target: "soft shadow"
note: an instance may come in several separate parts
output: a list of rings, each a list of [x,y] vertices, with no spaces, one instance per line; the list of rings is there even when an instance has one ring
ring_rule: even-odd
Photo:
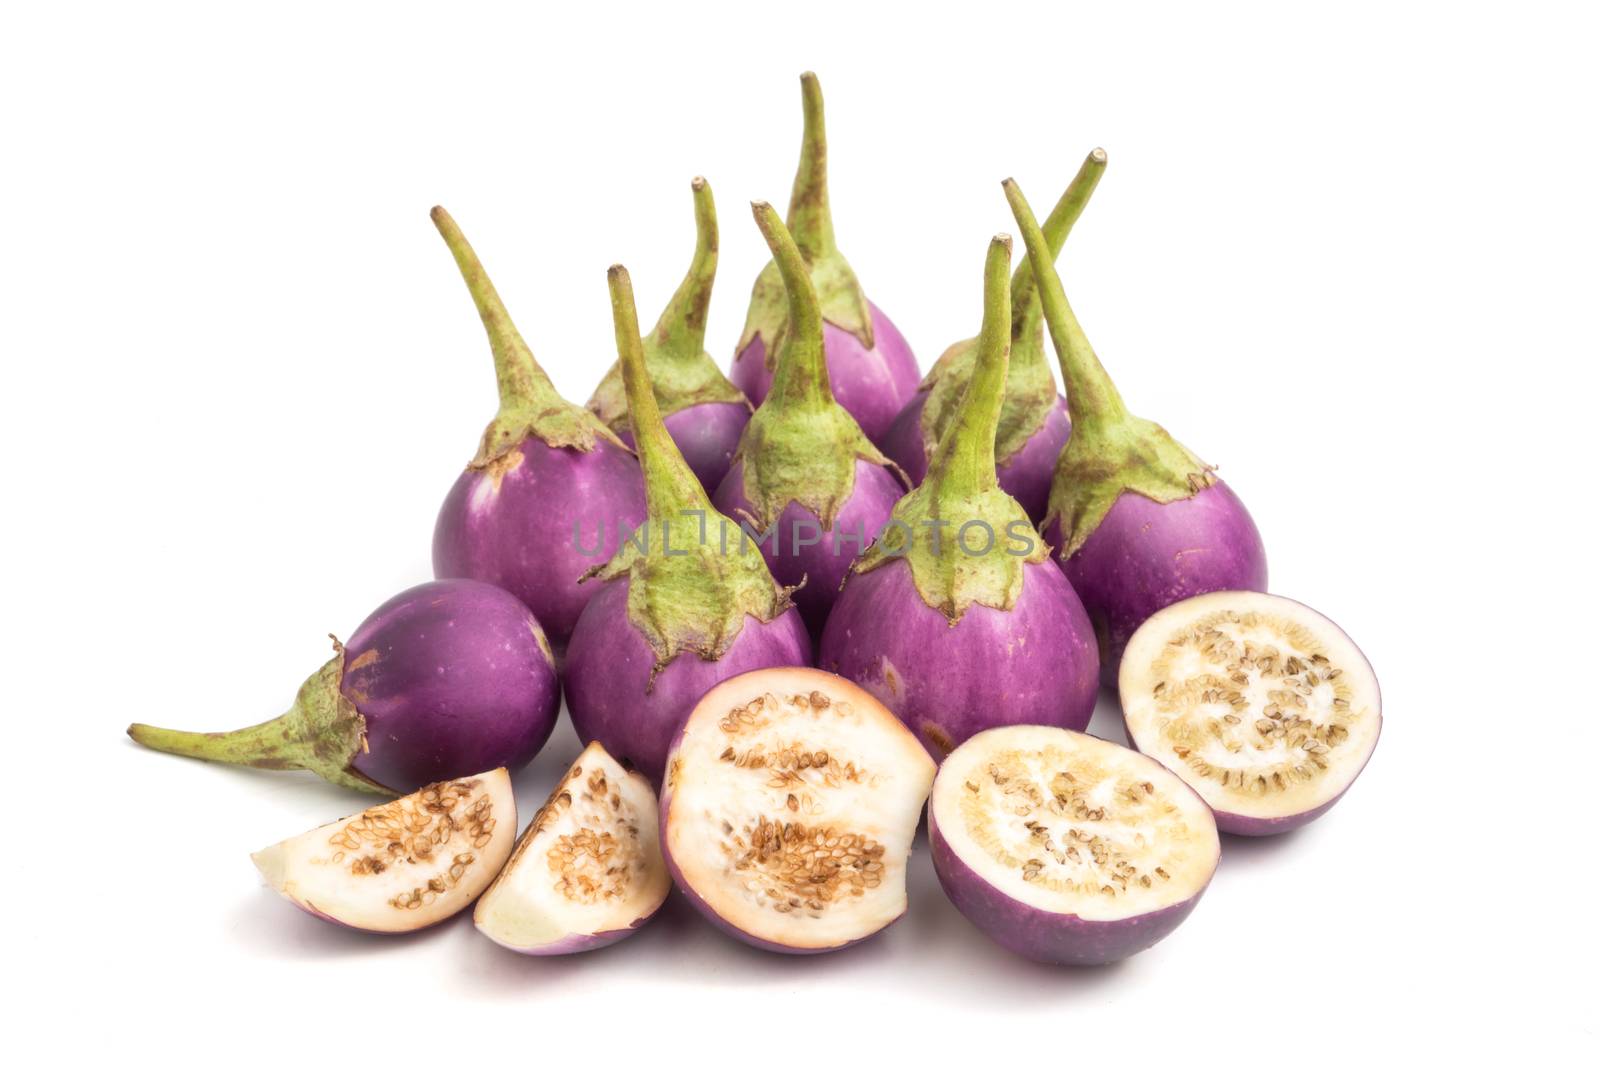
[[[253,953],[295,959],[314,958],[355,957],[410,950],[418,943],[446,936],[449,928],[461,920],[459,915],[424,930],[402,934],[382,934],[345,927],[313,916],[288,902],[264,885],[254,894],[242,902],[228,928],[230,937]]]

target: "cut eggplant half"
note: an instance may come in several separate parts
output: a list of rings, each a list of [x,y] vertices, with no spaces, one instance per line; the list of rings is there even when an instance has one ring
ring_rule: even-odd
[[[428,927],[460,912],[476,899],[507,860],[515,836],[516,812],[509,775],[503,768],[479,775],[428,785],[421,790],[263,849],[252,857],[269,884],[284,897],[312,915],[340,925],[379,933],[404,933]]]
[[[479,900],[473,916],[478,930],[504,947],[530,955],[560,955],[599,949],[637,931],[661,907],[671,884],[661,857],[655,794],[644,776],[624,769],[598,742],[589,744],[558,784],[518,841],[511,859]]]
[[[674,880],[698,909],[718,927],[751,945],[778,952],[813,953],[843,948],[881,931],[906,911],[906,862],[936,766],[913,734],[871,694],[837,676],[805,667],[751,671],[712,688],[693,709],[670,755],[662,798],[663,851]]]
[[[1369,761],[1381,731],[1381,692],[1370,664],[1344,631],[1316,611],[1296,601],[1256,592],[1218,592],[1178,602],[1151,616],[1128,641],[1118,684],[1130,743],[1163,763],[1197,790],[1214,811],[1223,832],[1256,836],[1289,831],[1323,814],[1343,795]]]
[[[1153,759],[1112,743],[1069,730],[1042,726],[1013,726],[982,731],[957,748],[941,765],[929,805],[929,833],[935,870],[949,898],[964,915],[998,944],[1030,959],[1053,964],[1104,964],[1146,949],[1172,932],[1188,915],[1211,880],[1221,854],[1213,815],[1197,794]]]

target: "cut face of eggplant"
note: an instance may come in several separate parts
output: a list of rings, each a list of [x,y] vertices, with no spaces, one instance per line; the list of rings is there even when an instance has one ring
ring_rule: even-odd
[[[1381,730],[1381,696],[1372,667],[1349,637],[1328,619],[1297,601],[1255,592],[1219,592],[1176,603],[1153,615],[1131,638],[1120,671],[1121,700],[1130,741],[1191,784],[1214,810],[1223,831],[1251,836],[1291,830],[1321,815],[1344,794],[1369,760]]]
[[[914,736],[870,694],[837,676],[804,668],[753,671],[720,684],[699,700],[669,758],[663,797],[663,845],[670,872],[691,901],[719,927],[751,944],[779,952],[821,952],[843,947],[879,932],[906,911],[905,869],[921,807],[933,779],[934,763]]]
[[[955,750],[942,765],[931,798],[929,823],[935,868],[951,900],[971,920],[1002,946],[1042,962],[1079,964],[1108,963],[1149,947],[1181,923],[1209,883],[1221,855],[1217,831],[1210,811],[1192,789],[1152,759],[1112,743],[1064,729],[1039,726],[1013,726],[981,732]]]
[[[509,775],[502,768],[487,773],[426,786],[421,790],[263,849],[252,857],[272,888],[303,910],[336,924],[381,933],[404,933],[427,927],[458,913],[472,903],[506,862],[515,836],[516,815]]]
[[[671,884],[661,857],[655,796],[644,776],[624,769],[597,743],[591,743],[567,772],[518,841],[511,859],[479,900],[473,916],[478,929],[501,946],[531,955],[555,955],[586,951],[617,941],[638,930],[663,903]]]

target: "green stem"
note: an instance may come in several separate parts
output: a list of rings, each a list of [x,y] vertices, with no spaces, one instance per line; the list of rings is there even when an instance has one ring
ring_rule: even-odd
[[[1045,237],[1015,180],[1007,179],[1003,185],[1027,249],[1047,325],[1060,362],[1062,375],[1067,388],[1069,413],[1075,427],[1093,421],[1105,423],[1124,421],[1130,417],[1124,402],[1093,350],[1066,298]]]
[[[800,159],[791,193],[787,222],[806,261],[810,263],[837,251],[829,204],[827,182],[827,153],[823,98],[820,83],[815,73],[807,71],[801,75],[804,125]]]
[[[658,526],[671,522],[686,511],[711,511],[711,504],[699,482],[673,442],[664,425],[645,363],[631,279],[625,267],[619,264],[609,268],[608,276],[617,348],[623,375],[633,436],[643,470],[649,519]]]
[[[1041,226],[1052,262],[1060,253],[1073,227],[1091,198],[1105,170],[1107,159],[1104,149],[1096,148],[1085,159],[1076,175]],[[1030,254],[1019,264],[1012,278],[1011,287],[1013,324],[1012,331],[1013,338],[1032,336],[1039,325],[1041,314]]]
[[[991,240],[984,270],[984,310],[975,369],[949,429],[945,433],[930,464],[929,482],[936,501],[959,500],[996,487],[995,445],[1004,394],[1010,346],[1011,296],[1007,275],[1010,265],[1011,237],[1001,234]]]
[[[686,275],[658,320],[654,329],[655,354],[661,358],[681,362],[698,361],[704,353],[708,313],[718,262],[718,228],[712,190],[705,178],[696,176],[692,181],[697,239],[694,253]]]
[[[752,203],[754,217],[777,263],[788,298],[788,324],[778,345],[778,360],[768,400],[778,410],[793,407],[826,408],[834,404],[824,348],[823,322],[819,303],[807,266],[797,242],[771,205],[763,201]]]
[[[504,304],[472,247],[449,213],[443,207],[437,206],[431,210],[431,217],[457,263],[490,341],[495,362],[502,411],[522,406],[536,405],[555,395],[555,388],[514,325]]]

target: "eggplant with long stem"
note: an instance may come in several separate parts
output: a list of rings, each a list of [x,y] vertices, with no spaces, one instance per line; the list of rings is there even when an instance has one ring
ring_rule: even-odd
[[[804,127],[801,153],[786,220],[811,275],[824,319],[824,344],[834,395],[874,443],[880,442],[897,414],[915,393],[920,375],[911,348],[891,321],[867,299],[851,267],[839,251],[834,232],[828,193],[827,148],[821,87],[814,72],[801,75]],[[777,345],[787,325],[788,295],[776,260],[761,271],[754,285],[745,328],[738,345],[730,376],[755,406],[762,404],[777,374]]]
[[[996,472],[1000,488],[1017,500],[1036,523],[1045,515],[1055,463],[1071,432],[1067,401],[1059,394],[1046,357],[1042,317],[1030,260],[1025,259],[1014,271],[1011,282],[1011,353],[996,442]],[[950,346],[924,378],[917,393],[896,418],[882,443],[884,451],[916,485],[921,483],[938,442],[955,415],[975,370],[977,338],[969,338]],[[1042,225],[1051,255],[1058,255],[1104,172],[1107,154],[1102,149],[1093,150]]]
[[[937,760],[975,734],[994,727],[1027,724],[1083,729],[1092,714],[1097,692],[1098,657],[1089,617],[1019,503],[998,486],[993,456],[1004,392],[1010,332],[1009,237],[992,240],[985,265],[983,317],[974,372],[954,419],[939,443],[927,478],[896,505],[888,530],[853,566],[820,639],[819,664],[872,692],[909,727]]]
[[[752,408],[743,393],[729,381],[705,349],[706,324],[718,260],[718,227],[711,187],[703,177],[692,180],[697,239],[689,270],[651,332],[642,338],[644,358],[668,432],[707,492],[713,492],[726,474]],[[620,363],[612,364],[587,404],[625,444],[634,445]]]
[[[1222,590],[1266,591],[1267,562],[1260,534],[1242,502],[1205,463],[1154,422],[1132,415],[1095,353],[1069,303],[1049,254],[1047,241],[1016,182],[1008,179],[1003,185],[1032,261],[1043,311],[1066,385],[1073,431],[1056,467],[1043,531],[1093,621],[1100,642],[1102,681],[1114,688],[1123,651],[1133,632],[1154,613],[1179,600]]]

